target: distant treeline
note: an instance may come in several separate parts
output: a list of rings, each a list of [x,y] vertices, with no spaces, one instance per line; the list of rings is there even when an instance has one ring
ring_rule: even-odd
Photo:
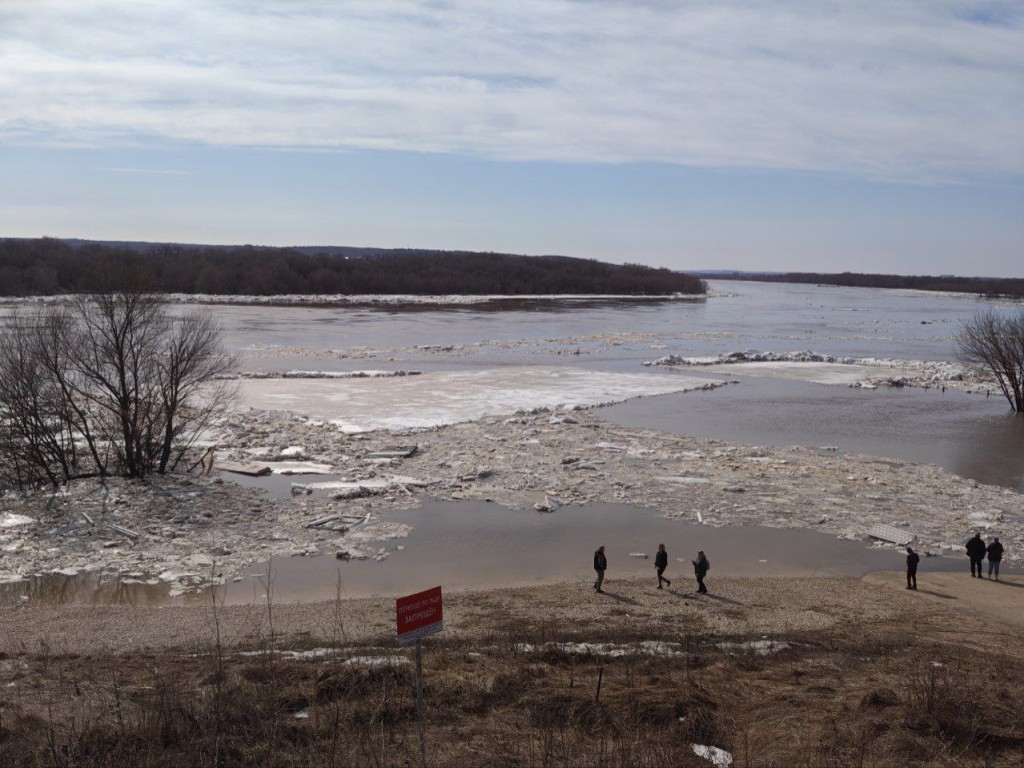
[[[958,292],[994,296],[1024,297],[1024,279],[944,276],[910,276],[854,273],[846,272],[838,274],[806,273],[756,273],[752,272],[720,273],[716,272],[713,279],[726,280],[741,280],[765,282],[804,283],[840,286],[912,289],[945,292]]]
[[[354,249],[359,255],[286,248],[162,245],[148,244],[144,249],[127,245],[45,239],[9,239],[0,241],[0,296],[30,296],[108,291],[130,284],[165,293],[241,295],[319,294],[504,295],[601,294],[636,295],[705,294],[705,281],[668,270],[632,264],[616,265],[585,259],[555,256],[534,257],[494,253],[404,250],[395,252]]]

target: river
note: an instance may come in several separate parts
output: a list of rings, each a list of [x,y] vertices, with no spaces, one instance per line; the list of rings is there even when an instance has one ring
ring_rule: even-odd
[[[665,355],[704,356],[754,349],[773,352],[808,351],[839,356],[936,361],[955,361],[954,338],[962,322],[989,303],[974,297],[910,291],[712,280],[713,296],[705,300],[656,302],[510,303],[501,311],[470,306],[405,308],[325,308],[218,305],[213,310],[224,326],[228,347],[242,356],[243,368],[258,371],[305,369],[344,371],[375,369],[431,372],[561,366],[584,370],[666,376],[668,371],[642,367],[642,363]],[[770,445],[832,445],[842,450],[933,464],[978,481],[1024,490],[1024,420],[1013,415],[998,392],[989,398],[950,391],[911,389],[856,390],[846,387],[756,377],[735,365],[729,375],[740,383],[712,391],[647,397],[602,409],[603,417],[622,425],[650,427],[739,442]]]
[[[1024,418],[1013,415],[1002,398],[939,389],[848,388],[796,379],[764,378],[742,365],[729,366],[727,377],[737,383],[709,390],[631,397],[646,393],[671,391],[674,380],[724,377],[697,367],[680,373],[643,363],[669,354],[698,357],[752,349],[775,352],[809,351],[857,358],[952,361],[959,324],[987,304],[969,297],[918,292],[723,281],[712,284],[715,295],[700,301],[507,302],[500,311],[491,306],[351,307],[210,305],[244,371],[420,371],[420,376],[400,378],[404,389],[389,388],[391,402],[376,389],[395,379],[314,382],[354,390],[357,382],[370,391],[353,408],[394,408],[394,392],[434,389],[443,392],[450,418],[473,418],[459,392],[443,388],[457,379],[479,388],[479,381],[501,392],[492,400],[503,409],[533,406],[539,388],[523,386],[543,373],[570,402],[574,389],[614,393],[609,399],[622,401],[598,410],[603,419],[620,424],[759,445],[811,445],[934,464],[967,478],[1024,491]],[[785,554],[797,546],[817,557],[801,564],[803,574],[858,575],[871,569],[899,567],[900,556],[891,550],[866,549],[863,542],[844,542],[815,532],[730,527],[700,528],[661,517],[660,511],[598,504],[587,509],[564,508],[552,516],[497,505],[427,500],[416,513],[394,514],[394,520],[416,522],[414,534],[384,563],[346,563],[342,585],[346,594],[411,591],[417,584],[442,580],[450,588],[589,578],[588,555],[593,537],[579,538],[581,525],[618,543],[618,550],[647,550],[653,541],[699,541],[717,553],[716,564],[729,574],[793,572]],[[0,602],[171,602],[166,584],[151,585],[100,573],[65,576],[60,571],[0,587]],[[343,575],[332,556],[274,561],[276,592],[282,599],[324,599]],[[250,578],[229,588],[229,602],[250,600],[268,563],[248,571]],[[651,570],[649,561],[621,557],[616,570],[638,576]],[[929,568],[961,567],[958,561],[930,560]],[[269,492],[289,498],[287,477]],[[279,380],[272,383],[286,391],[301,381]],[[0,316],[13,310],[14,304],[0,304]]]

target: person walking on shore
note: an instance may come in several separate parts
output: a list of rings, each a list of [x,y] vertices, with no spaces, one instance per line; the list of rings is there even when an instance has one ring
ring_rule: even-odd
[[[999,542],[999,538],[995,537],[992,542],[987,547],[987,553],[989,562],[988,573],[990,580],[994,572],[995,579],[999,581],[999,568],[1003,553],[1003,545]]]
[[[705,595],[708,591],[704,583],[704,579],[710,567],[709,561],[703,551],[699,551],[697,560],[693,561],[695,574],[698,584],[697,592]]]
[[[594,554],[594,568],[597,574],[597,577],[593,588],[599,593],[603,593],[602,586],[607,565],[607,559],[605,555],[605,548],[603,545],[598,547]]]
[[[907,554],[906,558],[907,572],[907,585],[906,589],[911,590],[917,590],[917,586],[916,577],[917,569],[920,559],[919,555],[908,545],[906,548]]]
[[[971,573],[972,577],[983,578],[982,563],[986,554],[986,546],[981,536],[980,532],[976,532],[974,536],[966,544],[966,549],[971,565]]]
[[[670,587],[672,582],[663,576],[663,574],[667,567],[668,559],[666,548],[664,544],[659,544],[658,551],[655,558],[655,566],[658,578],[658,589],[662,589],[662,581]]]

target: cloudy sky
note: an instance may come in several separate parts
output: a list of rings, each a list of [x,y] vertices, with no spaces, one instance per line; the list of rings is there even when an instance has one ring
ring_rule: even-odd
[[[851,270],[1024,276],[1024,5],[1018,0],[747,0],[518,0],[514,2],[377,0],[0,0],[0,236],[52,236],[189,242],[406,246],[562,254],[688,268]]]

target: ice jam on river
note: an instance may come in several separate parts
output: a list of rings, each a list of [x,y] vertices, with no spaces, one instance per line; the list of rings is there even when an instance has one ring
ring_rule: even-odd
[[[203,437],[215,450],[216,466],[272,472],[265,480],[223,471],[209,478],[175,476],[144,483],[81,481],[59,491],[9,492],[0,500],[0,580],[8,598],[64,599],[84,577],[109,600],[127,590],[136,599],[168,599],[212,582],[231,584],[258,564],[297,558],[343,570],[350,567],[402,570],[405,551],[430,524],[424,506],[449,501],[485,502],[510,514],[574,514],[580,521],[578,539],[591,548],[607,517],[586,510],[615,504],[642,529],[652,519],[715,527],[756,525],[811,530],[865,543],[881,541],[870,533],[893,529],[913,537],[926,553],[957,556],[969,532],[980,529],[1009,541],[1008,564],[1019,563],[1024,527],[1020,463],[1006,462],[995,479],[960,476],[955,458],[941,466],[917,463],[900,435],[882,435],[866,454],[841,445],[849,419],[870,421],[870,410],[892,385],[908,392],[898,407],[920,410],[923,426],[952,409],[958,423],[993,431],[1005,445],[1024,446],[1024,435],[996,398],[984,396],[991,383],[954,362],[952,340],[960,321],[976,309],[974,299],[904,292],[730,283],[705,302],[614,304],[571,308],[518,306],[495,312],[462,307],[401,312],[335,307],[210,307],[225,325],[227,343],[242,356],[239,409]],[[819,387],[791,419],[814,419],[828,443],[786,445],[785,434],[761,440],[755,409],[740,440],[717,440],[714,425],[718,393],[753,391],[768,377],[779,387]],[[452,530],[469,547],[500,546],[496,532],[476,529],[469,513]],[[650,404],[649,423],[631,425],[600,405],[628,400]],[[832,423],[829,404],[857,384],[865,395]],[[704,415],[700,432],[687,435],[669,426],[682,410]],[[544,580],[543,560],[528,576]]]

